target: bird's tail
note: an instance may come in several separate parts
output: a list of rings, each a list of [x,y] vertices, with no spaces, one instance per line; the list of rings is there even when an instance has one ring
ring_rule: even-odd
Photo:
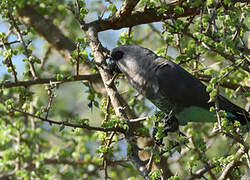
[[[228,119],[232,121],[238,120],[236,121],[238,121],[243,125],[248,124],[246,123],[250,122],[250,118],[248,113],[244,110],[241,112],[230,112],[229,110],[228,115]]]
[[[228,119],[232,121],[238,121],[243,125],[248,124],[246,123],[250,122],[250,116],[248,112],[242,108],[232,103],[222,96],[219,96],[219,108],[226,111],[228,115]]]

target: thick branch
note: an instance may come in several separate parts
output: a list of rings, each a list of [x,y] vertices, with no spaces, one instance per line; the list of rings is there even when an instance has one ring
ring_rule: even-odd
[[[109,18],[105,19],[99,19],[95,21],[85,24],[85,30],[87,30],[91,27],[95,27],[95,31],[99,32],[111,29],[119,29],[127,27],[131,27],[142,24],[147,24],[149,23],[162,21],[167,19],[183,17],[187,17],[193,15],[199,14],[199,7],[183,7],[184,11],[182,14],[177,14],[172,10],[177,6],[181,6],[182,1],[178,1],[168,4],[168,9],[165,13],[161,14],[158,13],[158,8],[144,8],[134,11],[132,11],[138,2],[138,0],[126,0],[123,7],[113,16]],[[36,31],[44,37],[50,44],[54,45],[59,51],[63,50],[72,51],[76,48],[76,45],[69,39],[62,34],[59,30],[50,20],[45,18],[38,13],[32,6],[26,5],[26,7],[18,11],[21,17],[20,17],[23,22],[28,25],[34,27]],[[248,2],[243,0],[237,2]],[[233,1],[234,3],[238,1]]]
[[[101,66],[103,67],[98,66],[98,69],[100,73],[106,89],[107,93],[110,98],[112,105],[114,108],[117,116],[122,118],[126,121],[128,121],[128,117],[129,113],[126,112],[127,107],[123,102],[122,98],[117,91],[116,87],[114,85],[108,84],[112,78],[112,77],[108,72],[107,66]],[[133,135],[133,131],[131,131],[131,126],[128,133],[126,133],[126,138],[131,147],[130,158],[130,159],[133,164],[144,178],[148,180],[150,179],[148,175],[150,173],[149,172],[146,167],[144,162],[138,157],[138,153],[139,149],[137,145],[136,139]],[[96,27],[89,27],[89,28],[86,32],[88,38],[90,42],[90,46],[92,50],[93,54],[94,57],[97,63],[102,63],[105,59],[105,57],[102,52],[103,52],[102,46],[99,41],[98,38],[97,32],[95,28]]]
[[[168,5],[168,11],[163,14],[159,14],[157,11],[158,8],[144,8],[134,11],[130,14],[126,14],[126,16],[119,16],[119,14],[107,19],[102,19],[91,22],[84,27],[95,26],[97,31],[98,32],[99,32],[111,29],[115,30],[127,27],[131,27],[142,24],[147,24],[149,23],[162,21],[167,19],[174,18],[185,17],[197,14],[199,13],[197,6],[196,8],[185,7],[184,10],[183,14],[178,14],[173,11],[174,7],[179,6],[180,6],[181,2],[182,1],[177,1],[179,2],[175,2]]]
[[[124,17],[128,15],[132,12],[134,8],[137,4],[140,1],[138,0],[126,0],[120,10],[118,10],[115,14],[111,19],[112,19],[112,22],[115,22]]]
[[[36,31],[39,34],[54,48],[58,50],[58,51],[65,59],[68,63],[71,63],[71,54],[76,48],[76,44],[70,39],[63,35],[61,31],[53,23],[50,19],[47,19],[38,13],[32,6],[27,5],[22,9],[18,9],[19,17],[20,20],[28,26],[33,27]],[[88,74],[92,73],[89,67],[89,64],[85,63],[84,64],[80,64],[79,70],[79,74]],[[103,90],[103,84],[102,86],[101,78],[96,78],[95,82],[93,82],[94,88],[99,92],[103,93],[102,88]]]
[[[236,154],[235,157],[235,159],[229,163],[224,170],[221,175],[218,179],[219,180],[226,180],[232,171],[232,169],[240,165],[240,162],[237,160],[236,159],[240,159],[241,157],[244,153],[243,149],[239,149]]]
[[[113,17],[105,19],[100,19],[86,24],[85,28],[92,27],[90,26],[94,26],[96,27],[96,31],[99,32],[111,29],[115,30],[127,27],[131,27],[142,24],[147,24],[155,22],[159,22],[168,19],[174,18],[174,19],[182,17],[186,17],[199,14],[199,9],[203,6],[201,5],[198,7],[191,7],[189,6],[183,7],[182,4],[183,1],[174,1],[176,2],[168,3],[167,5],[168,9],[163,13],[162,14],[157,10],[161,7],[149,8],[142,8],[135,11],[131,11],[133,12],[129,14],[124,13],[124,16],[119,13],[123,11],[123,8],[114,15]],[[182,14],[175,13],[174,8],[178,6],[183,8],[183,10],[184,10]],[[133,4],[130,2],[134,0],[127,0],[124,4],[128,1],[133,9],[133,5],[136,4],[137,0],[134,1],[134,4]],[[244,0],[239,1],[233,0],[232,3],[239,2],[246,2],[248,1]],[[221,4],[217,6],[219,7],[223,4],[221,2]],[[129,5],[128,10],[130,7]]]
[[[25,23],[26,25],[31,26],[43,37],[65,57],[70,57],[70,53],[74,50],[76,49],[76,45],[73,43],[74,42],[62,34],[58,27],[53,24],[51,20],[47,19],[41,15],[32,7],[28,5],[27,4],[24,8],[20,9],[18,9],[18,12],[20,16],[21,21]]]

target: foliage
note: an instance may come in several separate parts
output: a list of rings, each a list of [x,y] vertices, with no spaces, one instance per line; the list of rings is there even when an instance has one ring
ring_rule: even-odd
[[[123,1],[86,1],[82,0],[68,1],[8,0],[0,1],[0,28],[0,42],[0,140],[0,179],[108,179],[143,179],[129,157],[133,153],[132,145],[125,141],[129,136],[130,125],[122,118],[117,116],[117,110],[112,105],[113,98],[106,91],[102,81],[96,75],[100,67],[109,72],[105,65],[97,61],[87,31],[87,25],[96,19],[95,23],[100,24],[98,31],[113,29],[112,34],[106,33],[99,38],[111,40],[116,36],[116,45],[127,44],[138,44],[153,50],[159,55],[169,59],[180,65],[199,79],[203,80],[211,97],[210,101],[214,101],[218,93],[224,94],[227,98],[241,106],[245,106],[249,97],[249,46],[249,35],[250,7],[246,0],[240,2],[227,0],[221,1],[180,1],[173,3],[157,0],[140,0],[135,9],[141,8],[143,18],[150,19],[147,12],[152,10],[161,19],[156,23],[150,23],[131,27],[125,24],[138,19],[127,19],[132,12],[123,13],[120,9]],[[214,179],[222,178],[223,172],[228,177],[234,179],[240,179],[249,167],[249,145],[248,130],[246,126],[241,126],[238,122],[232,123],[227,120],[225,112],[219,110],[220,123],[189,123],[179,129],[185,136],[175,133],[164,137],[164,128],[161,122],[165,115],[161,112],[156,111],[149,102],[130,87],[122,75],[118,75],[114,82],[127,105],[138,116],[148,116],[133,134],[143,144],[143,148],[154,161],[148,177],[152,179],[159,179],[162,175],[166,179],[176,180],[191,177]],[[27,7],[31,8],[46,20],[52,23],[37,27],[41,19],[36,22],[27,21],[21,10]],[[155,123],[158,130],[156,136],[157,140],[164,138],[163,145],[157,145],[150,143],[144,143],[143,139],[149,138]],[[104,54],[108,51],[100,44],[95,47]],[[50,36],[55,26],[58,32],[54,33],[55,37]],[[119,34],[115,30],[128,27]],[[112,43],[108,42],[107,49],[113,48]],[[67,48],[71,41],[73,49]],[[47,32],[38,30],[47,27]],[[81,74],[92,74],[89,76],[81,76]],[[207,171],[200,171],[203,167]]]

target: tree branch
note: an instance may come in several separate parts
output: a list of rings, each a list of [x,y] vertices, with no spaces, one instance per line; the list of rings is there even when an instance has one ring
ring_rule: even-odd
[[[224,170],[221,175],[218,179],[219,180],[226,180],[230,174],[233,168],[234,168],[240,165],[240,162],[237,160],[236,159],[239,159],[244,153],[244,151],[241,147],[237,152],[235,156],[235,159],[229,163]]]
[[[97,67],[99,71],[105,86],[107,93],[110,98],[113,108],[114,106],[115,112],[117,117],[121,117],[124,121],[128,121],[129,112],[129,108],[123,103],[124,101],[117,91],[116,87],[114,85],[110,85],[109,83],[112,78],[111,74],[108,73],[108,67],[105,65]],[[138,157],[139,148],[138,148],[135,136],[133,136],[133,131],[130,124],[127,124],[130,126],[128,131],[125,135],[128,143],[131,147],[130,158],[129,157],[130,160],[145,179],[148,180],[150,179],[149,174],[149,172],[146,167],[144,162]],[[101,63],[105,61],[105,57],[103,54],[103,49],[98,39],[97,31],[96,30],[94,25],[93,27],[89,27],[86,32],[88,38],[90,43],[90,46],[92,50],[94,58],[97,63]],[[132,114],[130,114],[130,116],[135,116]]]
[[[86,75],[70,76],[64,77],[63,80],[58,80],[55,78],[50,78],[38,79],[34,80],[26,81],[10,82],[0,83],[0,88],[7,88],[23,86],[27,87],[28,86],[43,84],[56,83],[72,82],[75,81],[89,81],[94,82],[99,79],[100,79],[100,75],[98,74],[89,74],[91,75]]]
[[[111,19],[112,22],[116,22],[120,19],[123,18],[128,15],[132,12],[135,6],[136,6],[139,1],[140,0],[126,0],[123,4],[121,8],[117,11]]]
[[[8,15],[11,20],[12,20],[13,24],[14,27],[17,33],[19,40],[21,43],[24,49],[25,54],[28,59],[29,59],[30,55],[30,53],[28,51],[26,43],[25,43],[19,27],[15,19],[9,11]],[[35,67],[33,62],[29,61],[28,62],[28,63],[30,67],[30,71],[34,79],[38,79],[39,78],[36,72]]]
[[[125,133],[125,130],[121,128],[118,127],[114,128],[106,128],[90,126],[86,124],[76,124],[70,123],[66,121],[62,121],[60,122],[52,120],[37,116],[33,114],[31,114],[27,112],[25,112],[15,108],[10,109],[17,112],[18,112],[22,114],[36,118],[41,120],[45,122],[47,122],[51,124],[56,124],[58,125],[71,127],[76,128],[80,128],[89,130],[100,131],[106,132],[113,131],[124,133]]]
[[[244,91],[248,92],[250,91],[250,87],[246,86],[243,86],[241,85],[228,82],[221,82],[220,85],[221,86],[225,88],[227,88],[235,90],[238,88],[242,88]],[[198,74],[198,79],[204,82],[210,82],[210,81],[212,77],[207,75],[202,74]]]
[[[97,166],[99,166],[100,169],[101,167],[99,164],[95,163],[90,160],[75,160],[59,159],[44,159],[44,163],[47,164],[65,164],[73,166],[81,166],[85,164],[91,164]]]
[[[36,31],[39,34],[49,43],[51,47],[55,48],[65,59],[68,63],[71,63],[71,53],[76,49],[76,45],[72,40],[65,36],[63,34],[58,28],[59,27],[55,26],[51,20],[44,17],[37,12],[32,6],[26,5],[23,9],[18,9],[19,17],[22,22],[28,26],[33,27]],[[79,74],[83,74],[92,73],[90,69],[89,64],[85,63],[84,64],[80,64],[79,70]],[[101,78],[96,78],[95,82],[93,82],[93,85],[96,90],[104,94],[103,89]]]
[[[13,175],[2,175],[4,176],[0,176],[0,180],[13,180]]]
[[[92,164],[99,167],[100,169],[101,167],[102,166],[97,163],[90,160],[75,160],[59,159],[44,159],[45,164],[65,164],[75,166],[81,166],[85,164]],[[129,161],[127,159],[123,159],[121,160],[107,160],[108,165],[110,165],[114,166],[118,164],[119,165],[121,165],[121,163],[125,163]]]
[[[190,176],[184,179],[187,180],[194,180],[198,178],[202,178],[204,175],[206,173],[217,166],[213,165],[209,165],[209,166],[202,168],[196,171],[196,173],[195,173]]]
[[[15,67],[12,61],[11,57],[7,57],[6,59],[6,63],[7,67],[10,67],[11,69],[12,75],[13,73],[14,81],[17,82],[18,82],[17,73],[15,69]],[[5,50],[8,51],[8,49],[5,42],[4,43],[5,39],[3,37],[2,40],[3,44],[2,44]]]
[[[8,42],[2,42],[4,43],[0,44],[0,48],[4,47],[4,45],[9,45],[17,43],[20,43],[20,40],[14,40],[16,41]]]
[[[31,26],[43,37],[51,44],[51,46],[55,47],[64,57],[69,58],[72,51],[76,49],[76,46],[73,41],[68,38],[62,34],[58,27],[53,24],[51,20],[47,19],[38,13],[32,6],[27,5],[23,8],[18,10],[19,16],[22,22],[24,22],[26,25]]]
[[[200,44],[202,44],[205,48],[210,50],[218,54],[228,60],[232,62],[232,63],[236,63],[235,62],[237,58],[234,56],[230,54],[228,54],[222,51],[220,51],[215,47],[209,44],[202,41],[201,41],[195,37],[192,35],[194,34],[192,34],[187,31],[183,29],[182,33],[187,36],[193,39]],[[247,62],[242,65],[244,66],[241,66],[244,70],[250,73],[249,62]],[[167,25],[175,29],[175,27],[169,23],[165,22]],[[218,43],[218,40],[217,41]]]
[[[96,31],[99,32],[112,29],[115,30],[128,27],[132,27],[137,25],[146,24],[162,21],[168,19],[174,18],[174,19],[182,17],[186,17],[199,14],[199,9],[203,6],[201,5],[198,7],[192,7],[188,6],[184,7],[182,5],[183,1],[173,1],[175,2],[168,3],[165,5],[169,8],[162,14],[157,10],[161,7],[149,8],[145,7],[131,12],[132,13],[127,13],[125,12],[129,12],[126,8],[122,8],[113,16],[109,18],[105,19],[100,19],[86,24],[85,27],[85,31],[89,27],[94,26],[96,27]],[[137,1],[138,0],[135,0],[133,4],[132,1],[134,0],[128,0],[124,3],[125,5],[127,1],[128,2],[130,6],[129,5],[127,9],[131,10],[132,7],[136,5]],[[184,9],[183,14],[179,14],[174,11],[174,8],[178,6]],[[233,0],[232,3],[241,2],[247,2],[247,0],[243,0],[239,1]],[[221,4],[217,6],[219,7],[223,4],[221,2]],[[124,9],[125,13],[121,13]]]
[[[84,27],[88,27],[95,26],[97,31],[98,32],[99,32],[111,29],[115,30],[127,27],[131,27],[142,24],[146,24],[150,23],[157,22],[172,18],[186,17],[191,15],[198,14],[199,11],[196,10],[200,7],[192,8],[188,7],[184,8],[184,13],[180,15],[173,12],[174,7],[178,5],[180,5],[181,1],[177,1],[179,2],[170,3],[168,7],[169,7],[168,11],[163,14],[159,14],[157,11],[158,8],[144,8],[134,11],[130,14],[125,15],[127,16],[122,16],[116,15],[110,18],[104,19],[100,19],[89,23]]]

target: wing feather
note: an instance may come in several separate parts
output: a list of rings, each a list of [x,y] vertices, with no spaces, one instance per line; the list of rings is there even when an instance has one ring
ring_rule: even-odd
[[[206,91],[206,86],[203,84],[196,78],[182,68],[178,65],[173,62],[163,58],[160,57],[155,60],[157,67],[156,74],[160,92],[166,96],[178,106],[181,107],[197,106],[202,107],[208,109],[209,107],[208,101],[209,99],[209,95]]]
[[[208,103],[209,99],[210,99],[209,94],[206,90],[206,86],[199,81],[199,80],[175,63],[164,58],[160,57],[154,60],[157,65],[156,71],[157,81],[159,86],[159,90],[162,95],[168,97],[172,104],[176,104],[176,107],[179,107],[180,110],[187,107],[195,106],[204,108],[209,110],[209,108],[215,103]],[[227,112],[232,114],[234,116],[228,116],[229,119],[233,120],[237,120],[241,122],[241,124],[245,124],[250,120],[248,112],[236,105],[232,103],[221,95],[219,95],[219,108]]]

